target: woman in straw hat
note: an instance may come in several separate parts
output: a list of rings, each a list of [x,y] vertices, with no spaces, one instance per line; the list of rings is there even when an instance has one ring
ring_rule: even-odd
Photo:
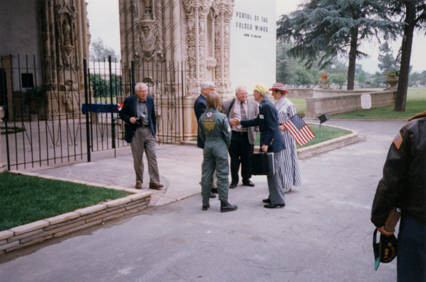
[[[275,106],[278,112],[281,133],[287,146],[286,150],[281,151],[283,163],[279,172],[281,176],[283,192],[288,192],[292,190],[293,186],[299,186],[301,182],[300,168],[299,167],[295,140],[285,128],[283,125],[286,121],[296,115],[296,108],[292,102],[286,98],[288,91],[283,83],[275,83],[270,89],[275,100]]]

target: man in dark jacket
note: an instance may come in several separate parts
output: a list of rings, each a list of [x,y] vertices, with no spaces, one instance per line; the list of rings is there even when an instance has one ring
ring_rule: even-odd
[[[214,92],[215,88],[213,83],[209,82],[203,82],[205,83],[201,83],[201,93],[195,101],[194,104],[194,112],[196,116],[197,121],[197,125],[198,125],[201,115],[206,112],[206,98],[209,94]],[[200,149],[204,147],[204,143],[203,142],[199,136],[197,136],[197,145]]]
[[[392,209],[399,208],[401,211],[401,219],[398,237],[397,272],[397,281],[426,281],[426,163],[426,111],[413,117],[398,133],[391,144],[383,170],[383,177],[379,182],[373,203],[371,216],[371,220],[381,233],[388,236],[394,233],[385,229],[385,221]]]
[[[130,143],[134,162],[134,168],[136,175],[136,189],[142,189],[144,165],[143,162],[143,153],[146,152],[148,163],[148,170],[150,178],[149,188],[154,189],[160,189],[164,186],[160,183],[160,179],[155,149],[156,143],[155,137],[156,131],[156,117],[153,98],[147,95],[148,93],[148,86],[144,83],[137,83],[135,87],[135,95],[130,96],[125,99],[123,107],[119,114],[121,119],[125,121],[125,140]]]
[[[282,155],[280,152],[285,149],[285,143],[279,129],[278,113],[274,106],[266,97],[267,92],[263,86],[264,91],[259,91],[255,90],[253,94],[256,101],[260,104],[259,109],[259,114],[256,119],[238,121],[238,119],[231,119],[230,123],[232,126],[236,126],[240,124],[244,127],[259,126],[260,134],[260,144],[262,152],[274,152],[274,164],[276,168],[282,166]],[[267,179],[268,181],[269,197],[263,200],[265,208],[281,208],[285,206],[283,189],[280,184],[279,174],[274,172],[273,175],[268,175]]]

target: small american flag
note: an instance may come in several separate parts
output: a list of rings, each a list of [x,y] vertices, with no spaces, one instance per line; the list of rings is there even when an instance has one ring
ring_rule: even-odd
[[[288,130],[295,140],[299,145],[303,145],[309,142],[316,136],[306,123],[303,120],[300,116],[301,115],[296,114],[291,118],[284,123],[284,127]]]

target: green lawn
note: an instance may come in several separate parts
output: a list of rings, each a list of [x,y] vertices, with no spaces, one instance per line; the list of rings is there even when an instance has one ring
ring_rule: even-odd
[[[18,175],[4,172],[0,174],[0,231],[12,228],[12,227],[32,222],[38,220],[54,216],[81,208],[93,205],[106,200],[120,198],[128,195],[128,192],[99,188],[68,182],[49,180],[37,177]]]
[[[319,125],[311,124],[309,124],[309,126],[315,134],[316,136],[308,143],[302,146],[297,145],[297,148],[302,148],[317,144],[328,140],[346,135],[350,134],[352,132],[350,131],[332,127],[324,126],[322,126],[321,131]],[[256,144],[254,145],[259,146],[260,140],[260,134],[258,134],[257,137]]]
[[[351,131],[341,129],[332,127],[324,126],[321,127],[321,131],[319,125],[309,124],[309,126],[315,134],[316,136],[308,143],[302,146],[297,145],[298,148],[302,148],[320,143],[331,139],[340,137],[351,133]]]
[[[362,110],[333,115],[332,114],[332,118],[341,119],[407,119],[417,113],[422,112],[426,110],[426,88],[409,88],[407,97],[406,110],[405,112],[394,112],[393,110],[394,106],[379,107],[367,110]]]
[[[289,99],[295,106],[298,114],[299,114],[303,117],[305,115],[306,109],[306,100],[303,98],[293,98],[289,97]]]

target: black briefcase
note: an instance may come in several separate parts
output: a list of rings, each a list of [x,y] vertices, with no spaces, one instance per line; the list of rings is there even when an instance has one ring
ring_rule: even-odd
[[[251,154],[250,158],[251,174],[254,175],[273,175],[274,173],[274,153],[267,153],[261,152],[257,153],[258,152]]]

